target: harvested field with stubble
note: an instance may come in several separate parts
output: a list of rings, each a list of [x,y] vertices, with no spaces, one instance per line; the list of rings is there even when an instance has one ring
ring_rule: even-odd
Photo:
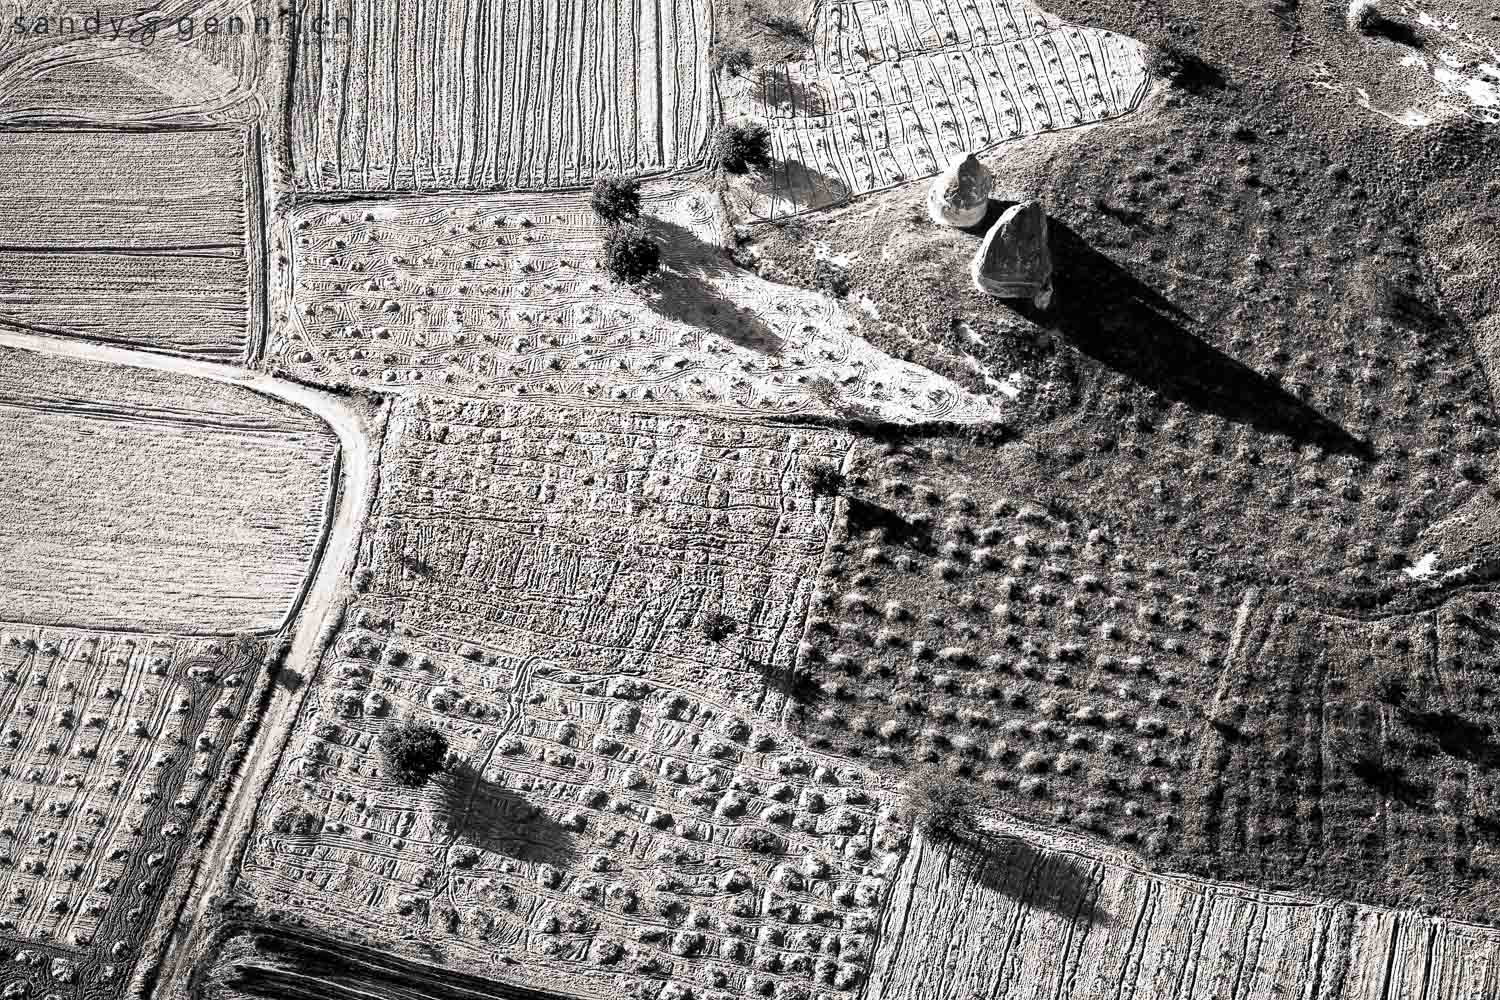
[[[887,419],[998,419],[1002,408],[926,371],[873,350],[858,334],[858,321],[847,305],[825,294],[774,284],[734,265],[722,251],[726,226],[716,195],[691,182],[672,182],[645,189],[646,226],[663,247],[663,275],[641,289],[616,284],[596,259],[606,229],[583,194],[357,203],[299,208],[272,241],[285,258],[276,294],[290,313],[285,333],[270,343],[271,357],[308,381],[458,396],[782,416],[807,412],[871,415]]]
[[[40,333],[76,336],[208,360],[241,363],[254,351],[260,328],[259,261],[251,259],[252,236],[260,209],[250,161],[259,155],[256,131],[237,128],[68,129],[4,131],[0,138],[0,323]]]
[[[0,561],[6,569],[0,589],[0,619],[44,624],[216,634],[279,630],[295,605],[322,537],[338,442],[324,423],[301,411],[242,389],[199,380],[5,349],[0,350],[0,496],[7,515],[0,523]]]
[[[159,943],[158,920],[175,921],[173,884],[215,819],[225,771],[247,754],[253,726],[247,704],[268,654],[264,644],[245,638],[191,639],[133,633],[39,628],[0,624],[0,930],[0,935],[23,944],[6,970],[15,994],[120,995],[141,958]]]
[[[829,504],[812,493],[809,464],[840,458],[847,441],[826,431],[763,428],[670,417],[417,400],[400,403],[387,438],[385,472],[345,624],[318,672],[257,822],[237,891],[261,911],[324,915],[375,943],[402,936],[439,947],[457,970],[491,968],[495,949],[515,958],[505,978],[589,990],[660,982],[717,996],[854,995],[863,980],[888,879],[906,843],[906,827],[867,767],[806,749],[781,725],[784,689],[828,530]],[[458,762],[420,793],[396,789],[371,751],[376,733],[402,717],[431,721],[445,732]]]
[[[1500,931],[1431,916],[1150,873],[1129,858],[1020,828],[990,833],[982,846],[957,848],[918,837],[898,873],[885,914],[867,996],[893,1000],[945,1000],[956,997],[1017,997],[1065,1000],[1263,1000],[1273,997],[1302,997],[1308,1000],[1387,1000],[1393,996],[1461,1000],[1494,996],[1500,988]]]
[[[586,185],[601,170],[612,169],[641,173],[693,166],[705,158],[716,98],[708,54],[711,26],[709,5],[689,0],[594,7],[582,0],[460,3],[455,0],[341,2],[325,7],[325,17],[350,19],[341,38],[300,37],[295,51],[291,143],[297,189],[310,192],[497,190]]]

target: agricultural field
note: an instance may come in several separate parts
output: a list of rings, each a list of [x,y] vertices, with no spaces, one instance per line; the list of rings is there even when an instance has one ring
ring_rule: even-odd
[[[1484,591],[1458,595],[1434,611],[1363,621],[1316,614],[1253,593],[1239,609],[1233,644],[1208,713],[1212,729],[1199,738],[1188,837],[1194,852],[1218,859],[1211,869],[1226,877],[1267,881],[1316,878],[1327,890],[1435,906],[1444,912],[1491,921],[1498,915],[1491,883],[1500,869],[1500,672],[1495,659],[1500,630],[1497,594]]]
[[[59,359],[7,348],[0,350],[0,476],[0,550],[5,571],[0,589],[0,621],[214,635],[277,631],[295,610],[324,532],[339,442],[317,418],[249,391],[211,382],[98,363]]]
[[[300,207],[271,237],[278,251],[290,244],[290,262],[281,271],[276,293],[288,323],[270,345],[270,357],[307,381],[447,395],[783,416],[832,408],[893,419],[995,419],[1002,406],[873,349],[857,333],[858,319],[845,304],[830,296],[769,282],[732,265],[720,252],[726,228],[715,196],[697,184],[674,182],[647,190],[648,225],[662,241],[665,274],[645,293],[614,283],[594,259],[606,227],[589,206],[587,194],[357,203]]]
[[[881,930],[868,995],[889,1000],[940,1000],[953,997],[1047,997],[1056,1000],[1260,1000],[1271,997],[1304,997],[1310,1000],[1380,1000],[1395,996],[1459,1000],[1493,996],[1500,988],[1500,931],[1424,915],[1151,873],[1127,857],[1024,829],[991,832],[982,848],[960,848],[918,837],[897,874]]]
[[[0,840],[0,934],[7,942],[6,990],[12,995],[119,995],[142,957],[157,944],[157,920],[172,920],[181,897],[171,891],[180,866],[187,864],[215,821],[226,771],[248,751],[249,699],[265,669],[266,644],[247,638],[190,639],[159,635],[0,625]]]
[[[298,36],[294,62],[291,146],[297,190],[308,192],[413,191],[531,189],[587,185],[604,168],[646,174],[692,166],[704,160],[717,101],[708,55],[712,19],[707,5],[688,0],[596,6],[582,0],[460,3],[455,0],[337,2],[321,8],[343,35]]]
[[[235,111],[251,99],[265,78],[263,70],[280,25],[273,14],[263,33],[255,33],[255,14],[268,15],[267,9],[248,0],[193,0],[168,7],[144,8],[138,3],[110,0],[86,5],[68,0],[39,0],[7,7],[4,33],[0,33],[0,122],[8,124],[64,121],[119,125],[148,125],[192,116],[221,115]],[[185,18],[192,40],[184,44],[178,24]],[[231,18],[240,18],[239,31],[232,31]],[[217,19],[215,32],[206,31],[211,19]]]
[[[0,314],[0,323],[42,333],[81,337],[215,361],[240,364],[258,350],[263,311],[259,262],[252,259],[252,248],[259,245],[258,132],[239,128],[108,130],[69,128],[7,131],[0,140]]]
[[[863,979],[889,874],[899,862],[907,829],[865,766],[806,749],[784,731],[785,688],[828,529],[829,503],[812,494],[808,463],[838,459],[848,442],[831,433],[726,425],[685,418],[404,399],[388,429],[383,477],[345,625],[321,666],[260,811],[237,891],[264,911],[330,918],[374,942],[402,935],[440,948],[456,969],[485,969],[504,955],[509,978],[594,991],[612,982],[669,984],[715,996],[854,995]],[[458,762],[417,797],[392,785],[370,748],[381,728],[406,717],[440,726]]]
[[[958,449],[861,440],[847,463],[837,534],[831,545],[799,662],[802,697],[795,709],[810,740],[832,752],[908,766],[912,762],[941,765],[973,781],[979,792],[1002,795],[1009,811],[1080,829],[1159,857],[1182,846],[1184,809],[1202,728],[1200,693],[1227,646],[1222,596],[1214,582],[1178,559],[1149,559],[1105,520],[1094,520],[1062,504],[1002,494],[982,475],[972,474]]]
[[[810,58],[764,68],[744,82],[734,102],[771,124],[775,165],[768,178],[743,192],[743,208],[758,219],[775,219],[833,205],[854,197],[938,174],[953,157],[1050,132],[1096,124],[1129,115],[1143,100],[1150,80],[1138,42],[1111,32],[1069,25],[1022,0],[981,0],[962,4],[933,0],[897,5],[861,0],[816,5]]]

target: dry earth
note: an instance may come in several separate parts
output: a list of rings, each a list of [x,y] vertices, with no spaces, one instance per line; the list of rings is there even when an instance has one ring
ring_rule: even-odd
[[[239,1],[184,0],[153,41],[9,32],[0,45],[0,320],[5,574],[0,593],[0,991],[4,996],[634,998],[673,1000],[989,997],[1487,998],[1498,995],[1494,887],[1500,813],[1494,457],[1497,19],[1475,8],[1386,1],[1360,31],[1342,0],[968,3],[339,3],[349,34],[168,39],[172,17],[257,13]],[[919,180],[975,146],[998,172],[1000,200],[1038,194],[1050,213],[1058,299],[1048,312],[972,292],[966,266],[983,233],[935,227]],[[635,289],[610,282],[594,259],[605,230],[582,188],[610,168],[646,175],[643,225],[662,243],[664,272]],[[377,738],[407,719],[433,724],[453,751],[444,772],[417,790],[396,785]],[[742,115],[770,126],[773,167],[735,179],[716,169],[714,127]],[[913,813],[909,784],[957,789],[984,819],[953,845]]]

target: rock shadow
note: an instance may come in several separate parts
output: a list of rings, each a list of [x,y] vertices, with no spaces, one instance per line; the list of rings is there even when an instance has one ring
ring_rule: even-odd
[[[1049,236],[1053,254],[1055,297],[1051,308],[1044,311],[1023,300],[1014,300],[1011,307],[1037,324],[1060,333],[1080,351],[1104,365],[1171,400],[1271,434],[1283,435],[1300,445],[1314,444],[1331,453],[1348,454],[1369,462],[1375,455],[1371,446],[1270,380],[1201,340],[1186,328],[1192,318],[1054,218],[1049,219]]]
[[[1088,925],[1109,925],[1112,917],[1098,905],[1102,881],[1089,866],[1073,856],[1060,852],[1044,850],[1019,838],[979,830],[944,839],[953,853],[954,870],[973,880],[985,888],[1021,902]]]
[[[436,809],[438,816],[454,834],[454,865],[458,870],[480,862],[480,852],[488,852],[512,859],[545,862],[564,868],[574,865],[579,856],[575,831],[522,794],[494,783],[469,761],[463,761],[437,779],[440,793]],[[474,849],[473,861],[466,861],[462,856],[466,847]]]
[[[652,310],[664,318],[707,329],[737,345],[771,356],[781,356],[785,339],[753,310],[739,304],[722,292],[714,281],[741,272],[721,248],[705,242],[684,227],[665,220],[649,219],[648,229],[663,243],[663,268],[645,290],[646,302]]]

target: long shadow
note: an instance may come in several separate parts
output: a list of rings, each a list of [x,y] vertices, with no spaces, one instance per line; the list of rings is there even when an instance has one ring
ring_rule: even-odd
[[[1186,328],[1192,318],[1088,243],[1061,221],[1049,220],[1049,237],[1054,259],[1055,302],[1046,312],[1018,299],[1013,308],[1039,325],[1059,332],[1083,353],[1165,397],[1265,432],[1283,435],[1300,444],[1315,444],[1332,453],[1350,454],[1367,461],[1373,458],[1373,448],[1254,370],[1205,343]]]
[[[1402,766],[1382,762],[1372,756],[1358,756],[1350,764],[1351,771],[1362,781],[1393,799],[1409,806],[1419,806],[1429,804],[1432,798],[1432,792],[1427,786],[1410,778]]]
[[[926,553],[935,549],[932,529],[930,525],[912,522],[897,512],[858,497],[847,497],[849,529],[851,535],[877,529],[881,531],[886,543],[900,546]]]
[[[651,309],[664,318],[707,329],[735,344],[772,356],[778,356],[784,351],[784,338],[753,311],[727,298],[713,283],[713,279],[725,277],[739,270],[720,248],[701,240],[687,228],[665,220],[649,219],[646,226],[664,243],[663,268],[646,291],[647,301]]]
[[[469,865],[483,863],[479,852],[488,852],[514,859],[548,862],[562,868],[571,867],[580,857],[573,832],[547,812],[519,793],[492,783],[467,760],[439,777],[440,796],[437,808],[440,817],[456,835],[456,854],[463,855],[467,847],[475,852],[472,862],[455,857],[455,867],[461,870]]]
[[[953,853],[955,869],[989,890],[1073,920],[1095,925],[1109,925],[1112,917],[1098,906],[1101,880],[1071,856],[1058,852],[1045,851],[1019,838],[975,830],[960,837],[945,838]]]
[[[829,97],[816,87],[802,83],[791,78],[783,64],[763,69],[760,75],[762,97],[767,104],[774,107],[786,106],[794,115],[819,116],[827,114],[832,110],[829,101]]]
[[[750,190],[758,197],[770,200],[780,197],[792,202],[798,211],[842,203],[850,196],[850,188],[842,178],[827,174],[797,158],[793,157],[775,163],[770,171],[756,175],[747,183]],[[813,198],[792,197],[796,191],[812,192]]]
[[[1438,711],[1414,711],[1402,709],[1401,715],[1408,724],[1432,737],[1443,752],[1462,760],[1488,768],[1500,767],[1500,744],[1496,741],[1494,732],[1488,725],[1470,720],[1449,709]]]
[[[405,1000],[446,1000],[461,997],[473,1000],[568,1000],[567,995],[518,986],[398,957],[392,950],[328,939],[318,934],[282,927],[246,930],[253,938],[253,952],[235,960],[228,956],[230,940],[220,947],[201,995],[216,996],[232,990],[232,995],[283,1000],[367,1000],[372,997],[399,997]]]

